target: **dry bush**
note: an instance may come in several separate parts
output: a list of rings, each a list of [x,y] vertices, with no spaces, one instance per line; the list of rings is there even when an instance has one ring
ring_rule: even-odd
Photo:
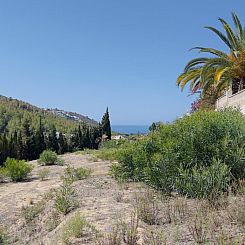
[[[24,217],[26,222],[28,223],[35,219],[38,215],[44,211],[45,207],[45,203],[46,203],[44,199],[42,199],[42,200],[33,205],[25,207],[25,206],[22,207],[21,212],[22,217]]]
[[[49,232],[53,230],[61,223],[61,219],[60,214],[56,211],[52,211],[45,223],[45,228],[46,226],[47,231],[49,231]]]
[[[205,244],[206,240],[207,242],[208,230],[208,226],[207,219],[203,217],[201,213],[197,213],[193,219],[192,219],[188,225],[188,227],[190,234],[195,242],[198,244]]]
[[[8,237],[7,232],[5,227],[0,226],[0,244],[2,245],[6,245],[10,244],[8,240]]]
[[[180,197],[172,199],[168,198],[165,200],[164,201],[164,206],[162,210],[164,218],[164,223],[176,223],[179,221],[183,221],[183,220],[189,213],[189,211],[186,198]]]
[[[245,238],[240,236],[233,237],[230,233],[225,232],[225,234],[222,230],[221,232],[214,240],[214,245],[241,245],[245,244]]]
[[[237,197],[229,206],[226,211],[227,211],[227,216],[230,222],[236,224],[243,226],[245,226],[245,202],[244,198],[238,199]]]
[[[165,245],[167,244],[167,240],[165,234],[163,232],[155,230],[156,229],[148,229],[150,230],[146,230],[143,237],[143,244],[146,245]]]
[[[235,194],[236,195],[245,195],[245,179],[240,179],[236,181],[234,181],[231,185],[231,192]]]
[[[113,227],[111,232],[108,234],[106,234],[96,241],[96,244],[99,245],[122,245],[122,236],[121,225],[117,222],[115,226]]]
[[[155,192],[148,190],[148,191],[139,195],[136,195],[136,208],[138,215],[139,219],[143,221],[147,224],[152,225],[158,224],[160,223],[159,216],[160,211],[159,202],[157,199]]]
[[[117,192],[115,195],[116,202],[122,202],[123,200],[123,196],[125,195],[121,192]]]
[[[139,229],[139,217],[137,213],[137,211],[133,211],[131,215],[130,223],[128,225],[126,222],[122,222],[122,232],[123,240],[126,245],[137,245],[138,242],[140,237],[139,236],[138,227]]]

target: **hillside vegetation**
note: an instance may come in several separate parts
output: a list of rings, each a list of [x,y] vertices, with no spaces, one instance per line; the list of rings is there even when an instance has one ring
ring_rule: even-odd
[[[44,110],[24,102],[10,98],[0,96],[0,165],[2,165],[8,157],[19,159],[32,160],[37,159],[42,152],[46,149],[49,149],[57,153],[62,154],[66,152],[72,152],[77,150],[81,150],[85,148],[97,149],[103,134],[110,136],[110,126],[108,132],[109,119],[108,109],[105,114],[108,119],[105,123],[102,117],[102,123],[101,125],[92,120],[75,113],[71,113],[60,110]],[[82,119],[87,119],[85,120],[91,124],[86,124]]]
[[[12,133],[21,129],[22,123],[25,119],[29,119],[31,128],[37,129],[39,122],[39,118],[41,117],[43,122],[43,126],[48,129],[51,125],[55,125],[56,129],[64,133],[69,133],[73,131],[77,127],[79,123],[85,123],[92,126],[97,126],[97,123],[93,120],[81,115],[73,113],[62,111],[64,110],[52,109],[47,109],[49,110],[42,109],[25,102],[19,100],[6,97],[0,95],[0,133]]]

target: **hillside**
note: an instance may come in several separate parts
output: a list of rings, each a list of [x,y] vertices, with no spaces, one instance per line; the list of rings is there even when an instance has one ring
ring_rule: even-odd
[[[21,121],[25,118],[30,119],[32,125],[34,129],[40,117],[42,117],[45,127],[49,127],[49,125],[54,124],[59,131],[65,132],[69,132],[75,128],[80,122],[85,123],[89,126],[96,126],[99,124],[94,120],[89,118],[89,117],[72,112],[68,112],[63,110],[57,109],[46,109],[40,108],[23,101],[7,97],[0,95],[0,133],[7,132],[12,132],[20,127]]]
[[[81,122],[83,122],[89,125],[93,126],[97,126],[98,124],[99,123],[92,119],[87,116],[82,115],[75,112],[63,111],[65,110],[57,109],[58,108],[52,109],[53,108],[49,109],[49,107],[46,111],[50,112],[58,116],[65,118],[69,120]]]

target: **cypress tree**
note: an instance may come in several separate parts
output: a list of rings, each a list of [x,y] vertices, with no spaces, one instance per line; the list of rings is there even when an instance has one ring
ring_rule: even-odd
[[[54,125],[52,125],[51,128],[48,138],[48,148],[51,150],[56,152],[57,153],[58,153],[59,147],[58,142],[57,133],[56,129]]]
[[[102,118],[101,124],[102,134],[103,136],[103,134],[107,136],[107,139],[111,140],[111,127],[110,123],[109,114],[108,107],[107,107],[106,111]]]
[[[22,137],[22,133],[20,131],[17,137],[17,156],[16,158],[20,160],[24,159],[24,149]]]
[[[67,152],[68,148],[67,150],[67,144],[66,139],[62,133],[61,132],[59,133],[58,142],[59,149],[58,152],[60,154],[65,154],[63,153]]]
[[[23,124],[23,134],[24,142],[23,149],[24,147],[23,154],[23,158],[27,160],[31,160],[35,159],[35,139],[33,130],[31,130],[29,121],[27,120],[25,120]]]
[[[39,118],[39,125],[35,135],[35,156],[36,154],[35,158],[38,158],[41,153],[45,150],[46,146],[45,146],[44,129],[42,122],[41,115]]]

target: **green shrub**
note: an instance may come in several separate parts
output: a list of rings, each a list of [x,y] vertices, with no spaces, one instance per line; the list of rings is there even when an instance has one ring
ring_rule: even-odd
[[[65,169],[64,174],[64,178],[66,179],[70,179],[72,182],[88,178],[91,175],[92,171],[93,170],[81,167],[80,168],[76,168],[69,166]]]
[[[149,185],[167,194],[176,190],[182,194],[194,197],[209,197],[215,193],[220,194],[226,190],[232,175],[232,180],[245,179],[245,118],[240,112],[233,110],[225,110],[223,111],[200,111],[177,120],[170,124],[165,124],[159,125],[158,130],[151,133],[148,136],[128,145],[123,145],[117,153],[118,164],[112,166],[111,173],[115,178],[146,182]]]
[[[230,177],[230,171],[229,167],[225,164],[218,161],[214,160],[212,165],[207,167],[194,167],[191,169],[187,169],[179,168],[179,176],[176,180],[176,188],[178,191],[180,193],[187,196],[197,198],[207,198],[216,199],[222,192],[227,190],[229,185]]]
[[[57,164],[58,158],[57,154],[54,152],[50,150],[47,150],[43,151],[40,155],[40,157],[38,161],[41,165],[53,165]]]
[[[33,167],[22,160],[18,160],[11,158],[7,158],[6,163],[5,161],[4,166],[2,169],[2,174],[3,174],[8,177],[10,177],[12,181],[16,182],[18,181],[22,181],[27,178],[31,171],[32,171]]]

